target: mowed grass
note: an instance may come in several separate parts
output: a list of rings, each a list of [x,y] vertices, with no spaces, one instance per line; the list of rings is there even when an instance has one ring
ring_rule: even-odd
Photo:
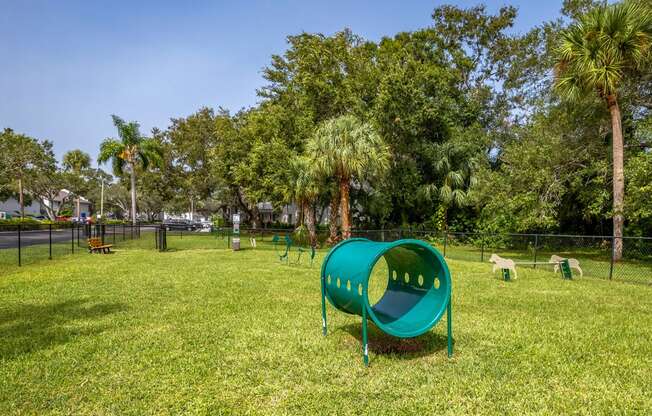
[[[112,255],[71,256],[5,273],[0,280],[0,414],[394,414],[650,414],[652,410],[652,287],[593,279],[565,281],[550,272],[526,270],[514,282],[505,282],[490,274],[490,265],[452,260],[455,354],[447,359],[445,319],[422,337],[402,341],[381,334],[372,327],[370,338],[371,361],[368,369],[361,364],[360,317],[345,315],[328,306],[329,336],[321,335],[319,266],[281,264],[273,249],[263,244],[261,249],[236,252],[223,248],[181,248],[165,253],[139,247],[147,242],[136,242]]]

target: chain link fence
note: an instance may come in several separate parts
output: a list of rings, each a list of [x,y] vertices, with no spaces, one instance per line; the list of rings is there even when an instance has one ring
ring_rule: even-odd
[[[626,237],[622,239],[623,245],[622,257],[618,259],[614,250],[614,238],[610,236],[594,236],[539,234],[499,234],[444,232],[429,230],[398,229],[368,230],[354,229],[351,236],[365,238],[377,241],[393,241],[398,239],[411,238],[427,241],[440,251],[446,258],[456,260],[487,263],[494,252],[501,257],[514,260],[519,268],[537,269],[553,272],[556,262],[550,262],[552,256],[578,259],[584,277],[652,284],[652,238],[634,237]],[[167,245],[170,249],[211,248],[230,248],[233,236],[230,229],[224,228],[201,232],[167,230]],[[291,235],[295,246],[309,246],[309,239],[307,233],[297,233],[290,229],[240,229],[240,237],[242,250],[252,248],[252,239],[256,240],[257,249],[273,249],[272,239],[274,235],[282,236]],[[317,234],[317,247],[327,248],[328,230],[319,230]]]
[[[492,253],[517,262],[517,267],[553,271],[554,263],[549,262],[551,256],[578,259],[584,277],[652,284],[652,237],[622,237],[622,257],[618,259],[614,247],[614,238],[610,236],[555,235],[551,234],[498,234],[443,232],[430,230],[396,229],[366,230],[354,229],[351,236],[365,238],[377,241],[393,241],[398,239],[411,238],[427,241],[440,251],[448,259],[488,263]],[[5,269],[72,254],[87,253],[87,238],[101,238],[104,243],[120,246],[125,242],[124,247],[155,249],[159,251],[193,249],[230,249],[233,236],[231,228],[215,228],[192,231],[188,230],[176,230],[153,224],[77,225],[73,224],[31,225],[19,226],[0,226],[0,268]],[[242,249],[274,250],[278,248],[272,241],[274,236],[291,235],[295,246],[310,246],[308,232],[299,233],[291,229],[261,229],[241,228],[239,237]],[[317,234],[317,246],[327,250],[328,230],[319,230]]]

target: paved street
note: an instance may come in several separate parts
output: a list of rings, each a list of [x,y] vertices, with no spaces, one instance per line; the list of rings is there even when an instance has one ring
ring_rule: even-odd
[[[21,246],[24,247],[40,244],[49,244],[49,230],[45,229],[43,230],[27,230],[21,231]],[[73,237],[77,239],[78,229],[52,229],[52,243],[70,242]],[[0,249],[18,248],[18,231],[0,231]],[[105,240],[112,241],[114,236],[112,234],[115,230],[116,236],[116,240],[122,240],[123,229],[119,226],[114,228],[106,226]],[[144,232],[153,232],[154,226],[143,226],[141,229],[141,234]],[[79,240],[83,242],[86,238],[83,232],[83,229],[79,229]],[[131,234],[130,228],[124,228],[125,237],[130,238]]]

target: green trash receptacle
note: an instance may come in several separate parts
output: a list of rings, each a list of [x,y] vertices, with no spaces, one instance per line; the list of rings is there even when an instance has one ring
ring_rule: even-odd
[[[437,250],[427,243],[419,240],[407,239],[390,242],[377,242],[361,238],[352,238],[344,241],[333,247],[323,261],[321,272],[323,334],[327,334],[326,309],[326,300],[337,309],[346,313],[362,316],[363,360],[368,364],[367,327],[367,319],[371,319],[378,328],[388,334],[403,338],[415,337],[429,331],[446,313],[448,320],[448,354],[452,355],[451,282],[451,276],[445,260]],[[375,265],[382,257],[386,260],[388,268],[387,285],[383,295],[374,305],[370,304],[368,296],[368,287],[370,276]]]

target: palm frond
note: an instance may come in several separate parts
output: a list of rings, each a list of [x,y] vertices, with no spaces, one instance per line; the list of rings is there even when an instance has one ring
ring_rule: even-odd
[[[649,8],[643,6],[642,2],[624,1],[610,5],[604,3],[594,8],[561,34],[560,41],[555,50],[557,61],[555,68],[555,89],[563,96],[571,100],[582,96],[590,91],[597,91],[603,98],[615,94],[630,71],[641,71],[649,64],[650,50],[652,46],[652,14]]]

